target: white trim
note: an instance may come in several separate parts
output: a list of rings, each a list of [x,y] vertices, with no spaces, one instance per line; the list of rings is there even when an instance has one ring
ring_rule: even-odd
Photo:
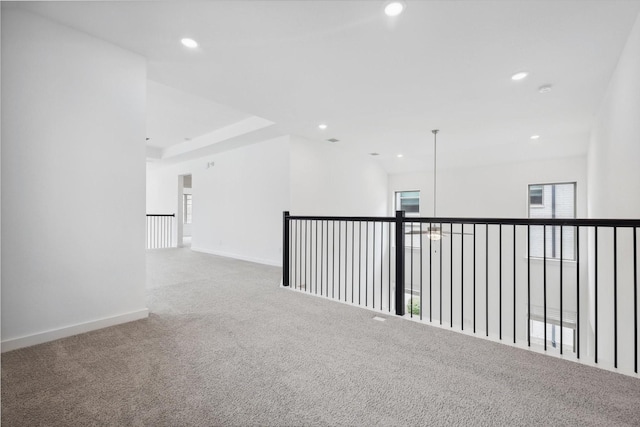
[[[224,252],[211,250],[197,247],[191,247],[192,251],[204,253],[223,257],[236,259],[246,261],[277,267],[282,267],[281,261],[276,261],[265,259],[247,256]]]
[[[145,308],[136,311],[105,318],[95,320],[35,334],[22,337],[5,340],[1,342],[1,353],[21,348],[27,347],[59,339],[92,331],[133,321],[147,318],[149,314],[149,310]]]

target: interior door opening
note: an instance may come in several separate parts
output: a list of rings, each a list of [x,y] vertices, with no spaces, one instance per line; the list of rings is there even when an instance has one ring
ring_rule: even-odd
[[[179,176],[178,213],[177,223],[178,227],[178,241],[180,247],[191,247],[193,218],[192,214],[193,210],[192,176],[191,174],[190,174]]]

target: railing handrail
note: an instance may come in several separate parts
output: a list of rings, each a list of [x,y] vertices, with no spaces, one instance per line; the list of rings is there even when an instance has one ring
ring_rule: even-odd
[[[623,219],[567,218],[490,218],[464,217],[411,217],[405,216],[402,222],[409,223],[428,223],[437,224],[442,223],[467,224],[514,225],[536,225],[567,226],[578,226],[593,227],[597,226],[606,227],[640,227],[640,219]],[[318,220],[351,221],[388,222],[395,222],[397,218],[393,217],[341,216],[313,216],[289,215],[288,220]]]
[[[175,213],[171,214],[146,214],[146,216],[157,217],[175,217]]]
[[[354,217],[350,216],[309,216],[293,215],[289,215],[287,219],[294,220],[330,220],[353,221],[359,221],[382,222],[391,222],[395,221],[395,217],[369,216],[358,216]]]

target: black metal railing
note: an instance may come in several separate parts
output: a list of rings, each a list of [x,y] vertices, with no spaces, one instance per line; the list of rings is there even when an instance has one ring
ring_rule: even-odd
[[[637,237],[640,220],[441,218],[406,217],[401,211],[394,217],[352,217],[292,216],[284,212],[283,285],[302,291],[475,334],[609,367],[618,368],[623,372],[638,372],[638,264]]]
[[[146,214],[146,249],[153,249],[176,247],[173,243],[173,235],[174,231],[173,227],[175,214]]]

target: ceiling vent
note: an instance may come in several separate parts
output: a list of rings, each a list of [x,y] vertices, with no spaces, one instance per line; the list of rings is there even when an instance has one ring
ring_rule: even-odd
[[[328,143],[329,142],[335,143],[340,141],[339,140],[334,138],[327,139]]]

